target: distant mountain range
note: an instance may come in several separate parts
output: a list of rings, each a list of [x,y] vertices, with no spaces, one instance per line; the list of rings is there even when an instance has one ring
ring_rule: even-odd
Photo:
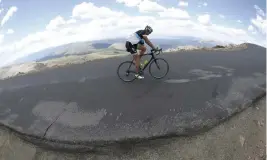
[[[107,48],[112,44],[108,43],[99,43],[91,42],[85,41],[87,42],[79,42],[66,44],[59,46],[46,49],[30,54],[24,57],[20,58],[15,61],[15,63],[22,63],[34,61],[43,61],[51,59],[58,58],[65,56],[72,55],[78,55],[89,54],[96,51],[96,50],[101,49]]]
[[[52,59],[70,55],[78,55],[89,54],[95,52],[99,50],[108,49],[112,49],[116,50],[117,49],[122,50],[124,49],[124,45],[125,39],[121,39],[117,38],[119,39],[111,39],[92,41],[88,41],[71,43],[59,46],[46,49],[33,53],[21,58],[17,59],[14,63],[22,63],[34,61],[38,61],[38,62]],[[181,38],[169,39],[151,39],[151,40],[155,45],[159,46],[164,50],[166,50],[170,48],[176,48],[179,46],[187,46],[185,45],[212,47],[218,44],[218,42],[212,41],[205,41],[201,39],[193,37],[179,37]]]

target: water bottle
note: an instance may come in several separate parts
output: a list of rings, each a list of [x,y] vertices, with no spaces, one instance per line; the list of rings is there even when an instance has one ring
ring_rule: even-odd
[[[144,64],[145,66],[148,62],[148,60],[145,60]]]

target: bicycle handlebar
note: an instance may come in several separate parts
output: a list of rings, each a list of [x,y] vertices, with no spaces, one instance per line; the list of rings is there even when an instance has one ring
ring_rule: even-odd
[[[152,55],[153,54],[157,52],[156,56],[157,54],[158,56],[161,52],[162,54],[162,48],[156,50],[152,49],[151,50]]]

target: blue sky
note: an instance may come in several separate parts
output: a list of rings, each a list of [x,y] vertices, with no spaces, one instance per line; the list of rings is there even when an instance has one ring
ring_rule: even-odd
[[[121,37],[125,36],[136,29],[142,28],[147,24],[151,24],[155,29],[155,37],[181,36],[185,35],[202,37],[208,40],[220,40],[239,43],[245,41],[256,43],[262,45],[266,44],[266,0],[185,0],[181,1],[177,0],[77,0],[48,0],[44,1],[38,0],[0,0],[0,18],[1,24],[5,16],[5,22],[0,27],[0,55],[1,61],[7,60],[7,62],[45,48],[75,41],[92,40],[97,39]]]

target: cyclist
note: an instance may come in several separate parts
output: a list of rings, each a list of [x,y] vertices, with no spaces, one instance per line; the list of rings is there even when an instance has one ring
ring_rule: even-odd
[[[129,52],[133,55],[134,61],[136,68],[136,73],[138,74],[134,75],[139,79],[143,79],[145,77],[141,75],[140,75],[139,71],[140,61],[141,56],[143,56],[146,51],[146,47],[144,44],[145,41],[153,50],[158,50],[154,46],[150,41],[147,36],[151,34],[153,31],[153,29],[149,26],[147,25],[144,30],[139,30],[131,34],[127,39],[125,45],[127,52]]]

